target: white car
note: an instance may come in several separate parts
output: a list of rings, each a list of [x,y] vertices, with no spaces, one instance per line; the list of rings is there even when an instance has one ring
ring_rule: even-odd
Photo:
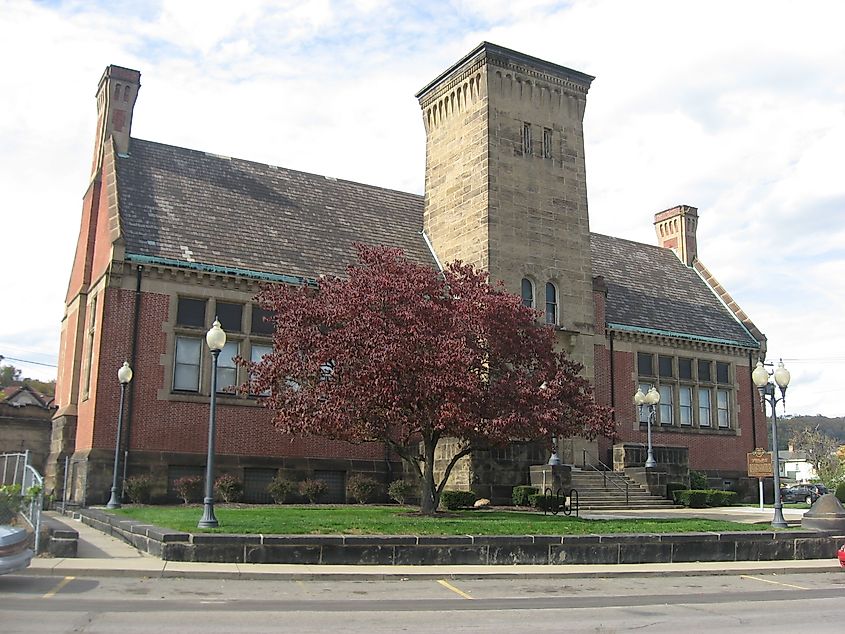
[[[34,553],[29,547],[29,534],[26,529],[7,525],[0,525],[0,575],[21,570],[29,566]]]

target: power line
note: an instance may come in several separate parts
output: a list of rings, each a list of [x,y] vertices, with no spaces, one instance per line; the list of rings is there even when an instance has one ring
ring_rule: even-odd
[[[0,361],[6,360],[15,361],[22,363],[37,365],[54,368],[58,368],[56,364],[51,364],[40,362],[22,359],[0,355]]]

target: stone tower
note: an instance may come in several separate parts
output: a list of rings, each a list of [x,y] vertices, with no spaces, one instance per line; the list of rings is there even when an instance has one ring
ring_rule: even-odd
[[[583,123],[587,92],[594,77],[485,42],[435,79],[418,93],[427,135],[424,228],[440,261],[447,262],[459,259],[489,271],[492,280],[501,280],[512,293],[522,293],[524,301],[547,313],[546,321],[557,326],[559,345],[585,366],[584,375],[593,380],[593,337],[595,326],[584,154]]]

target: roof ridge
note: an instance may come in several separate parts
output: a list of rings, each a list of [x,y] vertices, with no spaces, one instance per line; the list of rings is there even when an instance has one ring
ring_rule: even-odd
[[[331,182],[344,183],[386,192],[392,192],[406,196],[424,199],[424,195],[392,188],[360,182],[328,175],[315,173],[277,165],[236,157],[224,155],[208,151],[178,146],[136,137],[131,137],[131,141],[168,148],[174,149],[221,160],[235,161],[251,165],[260,166],[276,170],[283,170],[287,172],[325,180]],[[131,157],[131,142],[129,156]]]

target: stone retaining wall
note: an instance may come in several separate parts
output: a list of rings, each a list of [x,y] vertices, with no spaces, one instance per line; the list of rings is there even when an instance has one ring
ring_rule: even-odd
[[[126,541],[140,550],[169,561],[261,563],[384,565],[457,565],[669,563],[711,561],[801,560],[835,558],[837,550],[845,538],[833,532],[803,531],[609,535],[443,536],[248,535],[194,534],[173,531],[131,520],[124,520],[98,510],[88,509],[79,512],[84,523]]]

